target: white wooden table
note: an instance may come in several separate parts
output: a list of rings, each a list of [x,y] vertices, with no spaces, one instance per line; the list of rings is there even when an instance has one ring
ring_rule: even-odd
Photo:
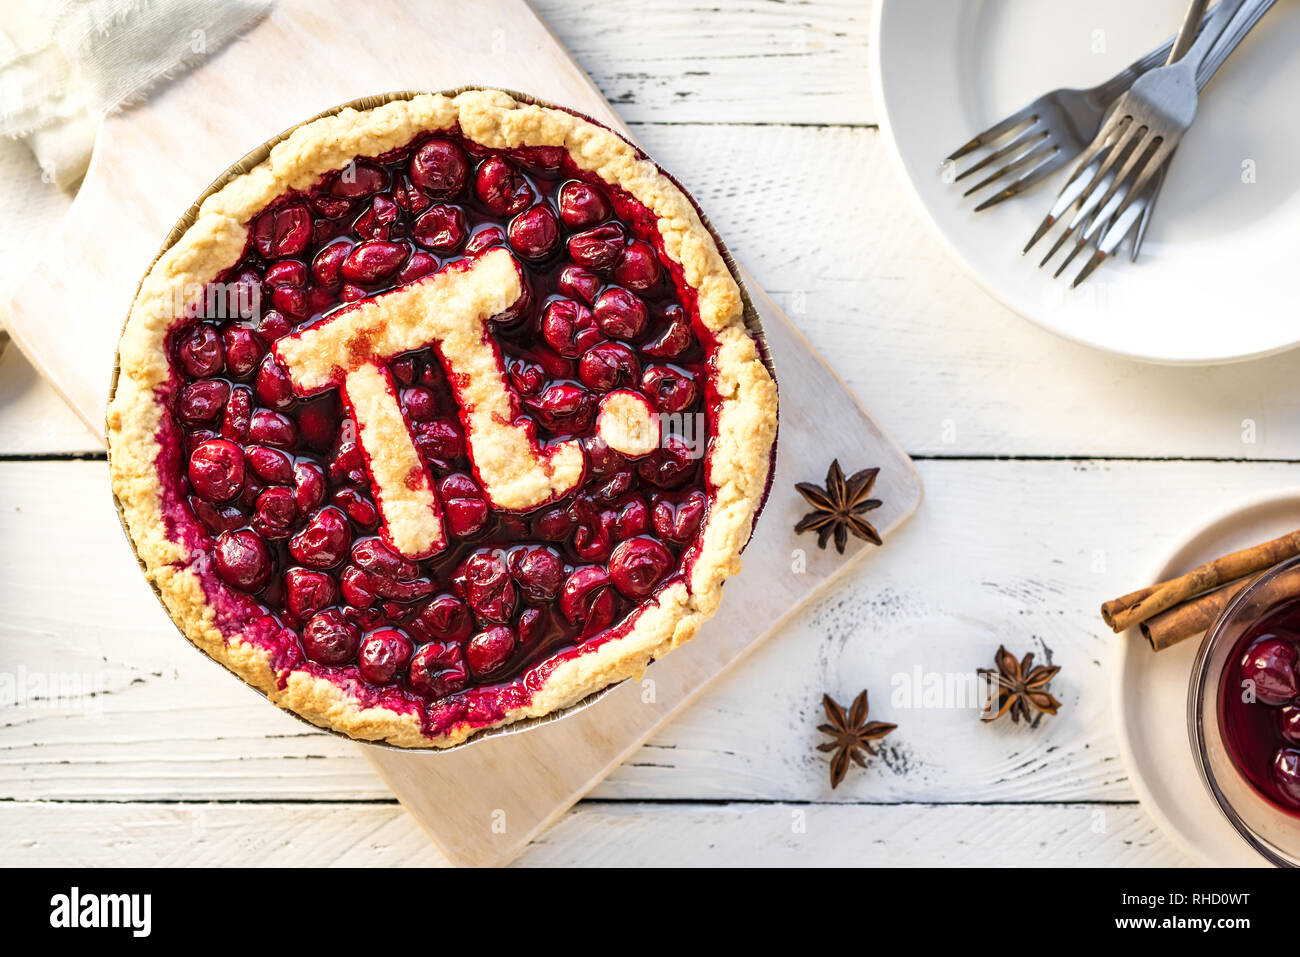
[[[1296,483],[1300,436],[1300,355],[1217,369],[1160,369],[1105,357],[1045,334],[997,305],[951,263],[906,202],[874,123],[867,65],[868,4],[855,0],[773,3],[768,0],[536,0],[539,10],[656,157],[692,190],[737,255],[918,462],[928,490],[920,514],[830,597],[767,642],[522,855],[519,864],[760,863],[1162,865],[1189,863],[1139,807],[1116,748],[1107,693],[1115,641],[1096,615],[1099,602],[1136,586],[1178,534],[1233,500]],[[188,648],[142,584],[108,501],[106,465],[95,441],[11,348],[0,362],[0,673],[89,675],[95,697],[73,708],[32,699],[0,702],[0,861],[12,864],[440,864],[441,859],[353,748],[281,714]],[[1036,727],[981,724],[969,710],[908,709],[891,700],[891,677],[902,672],[962,672],[988,665],[999,642],[1064,665],[1053,689],[1065,707]],[[816,730],[823,689],[845,702],[864,686],[872,691],[872,716],[900,724],[881,757],[831,792]]]

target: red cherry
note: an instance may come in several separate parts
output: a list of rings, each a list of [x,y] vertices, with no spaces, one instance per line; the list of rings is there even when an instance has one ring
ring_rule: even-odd
[[[308,273],[307,268],[303,263],[297,260],[283,260],[269,265],[265,275],[266,283],[272,285],[284,285],[301,288],[306,285]]]
[[[194,325],[180,336],[177,349],[178,358],[182,366],[191,378],[200,379],[217,375],[223,371],[225,364],[225,357],[221,337],[210,324],[201,322]]]
[[[684,411],[695,402],[697,395],[697,388],[694,376],[683,370],[662,366],[651,366],[646,369],[642,378],[641,389],[657,410],[672,413]]]
[[[333,196],[351,199],[367,196],[383,189],[387,183],[386,172],[381,168],[369,163],[353,161],[341,170],[334,178],[329,190]]]
[[[214,548],[214,562],[218,575],[226,584],[247,592],[256,592],[263,588],[271,577],[273,566],[271,555],[262,539],[251,530],[226,531],[217,538]]]
[[[558,593],[564,577],[563,563],[555,550],[542,546],[532,546],[514,550],[509,557],[509,567],[525,598],[538,603],[550,602]]]
[[[497,226],[486,226],[475,232],[470,238],[466,245],[465,250],[465,255],[475,255],[490,248],[507,245],[506,232]]]
[[[545,541],[564,542],[573,532],[577,523],[575,518],[569,508],[561,506],[547,509],[540,512],[532,519],[532,533]]]
[[[394,628],[386,628],[371,633],[361,641],[358,663],[361,676],[374,684],[384,684],[390,681],[402,670],[406,668],[414,650],[412,642],[402,631]]]
[[[292,465],[292,482],[295,494],[295,501],[301,514],[309,514],[324,503],[327,483],[325,470],[316,462],[299,461]]]
[[[265,211],[254,220],[252,230],[254,245],[264,260],[298,255],[306,248],[312,237],[312,225],[310,213],[305,205],[293,204]]]
[[[212,439],[201,444],[193,451],[188,464],[188,477],[197,495],[210,502],[221,502],[229,500],[239,493],[243,486],[245,477],[245,459],[243,451],[234,443],[224,439]]]
[[[380,538],[365,538],[357,541],[352,547],[351,556],[353,562],[370,573],[395,581],[414,579],[419,573],[418,566],[392,550]]]
[[[463,149],[453,142],[442,139],[433,139],[421,146],[411,158],[409,171],[411,179],[415,186],[435,197],[446,199],[454,198],[462,191],[467,181],[469,168],[468,159]]]
[[[1300,706],[1294,705],[1288,705],[1281,708],[1278,713],[1278,721],[1279,733],[1284,740],[1293,745],[1300,745]]]
[[[458,423],[448,418],[426,422],[417,423],[413,435],[413,441],[417,449],[425,460],[443,464],[448,463],[463,456],[465,451],[465,438]]]
[[[658,284],[661,274],[661,269],[655,250],[647,243],[638,240],[632,242],[623,250],[620,258],[614,268],[613,275],[617,282],[639,292],[645,292],[652,289]]]
[[[294,477],[294,467],[292,461],[285,452],[264,446],[252,445],[245,449],[246,463],[258,477],[269,483],[288,484],[292,482]]]
[[[407,257],[408,250],[405,245],[384,240],[367,240],[354,247],[342,263],[340,272],[343,279],[355,283],[372,283],[377,282],[397,272]]]
[[[411,623],[411,629],[419,635],[431,641],[465,642],[473,632],[473,620],[470,610],[464,601],[451,594],[443,594],[433,597]]]
[[[1281,748],[1275,753],[1272,765],[1273,780],[1283,798],[1293,805],[1300,806],[1300,751],[1289,748]]]
[[[615,534],[618,539],[623,540],[629,539],[649,533],[651,527],[650,510],[643,498],[636,496],[621,504],[615,522]]]
[[[182,389],[178,403],[178,415],[185,424],[195,425],[212,422],[222,415],[230,390],[229,383],[218,379],[209,379],[191,382]]]
[[[583,384],[593,391],[606,392],[617,388],[630,386],[635,388],[640,377],[640,366],[635,354],[629,347],[617,342],[604,342],[594,346],[583,355],[578,365],[578,375]]]
[[[291,568],[285,574],[285,604],[290,614],[301,620],[311,617],[337,601],[338,593],[334,579],[324,572],[301,568]]]
[[[414,234],[417,241],[424,246],[445,254],[455,252],[465,241],[468,231],[464,213],[459,207],[446,204],[436,204],[427,210],[415,221]]]
[[[188,501],[196,516],[209,532],[215,535],[242,527],[247,523],[246,516],[237,507],[227,504],[216,504],[208,502],[196,496],[190,496]]]
[[[556,281],[556,289],[562,294],[568,297],[582,302],[590,306],[596,299],[602,285],[602,281],[595,273],[577,266],[570,265],[563,268]]]
[[[610,215],[610,206],[602,193],[594,186],[575,180],[567,181],[561,188],[558,197],[560,216],[568,227],[577,229],[596,224]]]
[[[1300,691],[1300,681],[1297,677],[1297,647],[1292,642],[1274,635],[1266,635],[1252,643],[1243,655],[1241,667],[1243,681],[1252,682],[1257,700],[1268,705],[1278,706],[1288,704]]]
[[[342,283],[341,268],[344,261],[351,252],[353,245],[350,241],[342,240],[326,246],[317,253],[312,262],[312,275],[319,285],[328,289],[335,289]]]
[[[289,408],[296,401],[288,373],[279,363],[273,354],[267,354],[260,365],[254,387],[254,392],[261,403],[273,409],[281,410]]]
[[[355,566],[349,565],[343,569],[340,577],[342,594],[345,601],[350,605],[359,609],[369,608],[377,599],[377,594],[374,587],[374,579],[369,573]]]
[[[465,649],[465,657],[470,668],[477,678],[485,678],[499,671],[507,664],[517,645],[516,637],[512,629],[505,625],[497,625],[480,632],[471,639]]]
[[[572,544],[574,550],[581,559],[590,562],[602,562],[607,559],[613,547],[613,528],[616,515],[613,511],[600,508],[590,495],[581,495],[576,498],[572,507],[577,523]]]
[[[661,446],[637,463],[637,472],[641,479],[651,485],[663,489],[671,489],[681,487],[694,476],[699,457],[679,436],[674,435],[668,437]]]
[[[560,611],[571,624],[595,625],[599,631],[613,621],[614,605],[609,572],[604,568],[596,565],[586,565],[575,569],[564,583],[560,597]],[[590,634],[589,630],[584,627],[584,632]]]
[[[246,441],[251,423],[253,403],[251,391],[247,387],[239,386],[233,389],[227,401],[220,431],[222,438],[241,443]]]
[[[548,635],[552,630],[552,617],[549,609],[529,607],[520,614],[516,628],[519,646],[525,649],[536,648],[546,642]]]
[[[264,490],[258,496],[251,521],[252,528],[265,540],[276,541],[289,537],[299,516],[293,492],[285,486],[274,486]]]
[[[617,263],[626,241],[626,232],[622,225],[616,222],[610,222],[571,236],[568,242],[569,256],[575,264],[593,270],[607,270]],[[622,285],[631,285],[621,279]]]
[[[341,510],[332,506],[326,506],[315,512],[309,519],[305,527],[289,540],[289,551],[299,563],[316,569],[329,569],[338,564],[347,554],[351,539],[351,533],[347,519]]]
[[[657,585],[669,572],[673,565],[673,556],[659,541],[648,538],[634,538],[620,543],[614,550],[609,563],[609,573],[614,586],[626,597],[635,601],[639,601],[649,596]]]
[[[258,324],[258,331],[265,341],[273,342],[292,332],[293,325],[289,319],[275,309],[269,309],[262,316]]]
[[[500,157],[489,157],[478,169],[475,181],[475,194],[488,210],[498,216],[512,215],[526,208],[532,200],[532,191],[526,179],[510,162]]]
[[[298,430],[294,420],[281,413],[260,408],[252,415],[248,434],[250,441],[261,444],[274,446],[287,449],[292,448],[297,444]]]
[[[468,683],[469,678],[466,666],[464,650],[460,644],[449,642],[433,642],[422,647],[416,652],[409,665],[409,680],[412,688],[419,693],[435,699],[463,690]]]
[[[257,368],[266,352],[265,343],[255,331],[243,327],[231,326],[224,330],[223,339],[229,370],[234,377],[244,377]]]
[[[436,399],[432,391],[422,386],[415,386],[403,390],[401,394],[401,403],[410,419],[418,422],[431,421],[437,414],[437,404]]]
[[[652,504],[652,521],[655,532],[663,540],[679,545],[685,545],[691,542],[698,531],[707,509],[707,499],[703,492],[694,489],[678,502],[665,495],[656,495]]]
[[[508,228],[508,236],[510,244],[520,256],[530,259],[543,259],[557,247],[559,240],[559,225],[555,214],[550,207],[542,203],[529,208],[512,219]]]
[[[655,358],[666,359],[676,358],[686,351],[692,341],[692,334],[683,310],[678,306],[673,306],[671,310],[666,310],[668,324],[655,336],[641,346],[642,352]]]
[[[356,657],[360,644],[360,629],[346,618],[338,609],[328,608],[315,614],[304,627],[302,633],[302,643],[309,658],[322,664],[331,665],[344,665]]]
[[[590,309],[572,300],[556,299],[547,304],[542,316],[541,329],[543,338],[561,356],[576,358],[603,338]]]
[[[545,371],[540,364],[523,359],[509,360],[507,374],[511,385],[522,395],[526,396],[537,395],[547,382],[547,377]]]
[[[491,623],[507,623],[514,611],[516,600],[516,590],[508,571],[502,561],[493,555],[486,553],[479,553],[468,557],[457,576],[463,580],[464,598],[480,621]]]
[[[452,536],[461,539],[470,538],[481,532],[487,525],[489,518],[489,507],[482,490],[471,477],[462,473],[454,473],[443,478],[439,483],[439,494]]]
[[[553,433],[583,434],[590,430],[596,407],[593,396],[583,388],[569,384],[558,384],[547,387],[538,397],[525,399],[524,403],[540,424]]]
[[[593,310],[596,321],[605,334],[613,338],[629,340],[639,337],[645,329],[648,319],[648,312],[644,302],[634,294],[625,289],[614,287],[603,292],[595,302]]]
[[[409,283],[435,272],[438,268],[439,263],[437,258],[428,253],[421,251],[415,251],[410,257],[399,272],[397,278],[399,284]]]
[[[371,500],[353,488],[341,488],[334,491],[331,497],[331,503],[342,510],[351,521],[363,529],[372,530],[378,525],[379,519],[378,510]]]

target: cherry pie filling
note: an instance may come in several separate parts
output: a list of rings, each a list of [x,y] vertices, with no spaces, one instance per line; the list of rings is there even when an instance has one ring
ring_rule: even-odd
[[[253,219],[243,258],[209,285],[201,302],[168,336],[172,367],[163,445],[168,532],[201,556],[195,564],[220,626],[267,650],[282,683],[294,669],[329,678],[367,704],[419,714],[426,733],[435,735],[464,720],[485,724],[522,705],[557,664],[625,633],[645,601],[670,584],[687,581],[711,498],[706,462],[715,408],[708,371],[710,337],[698,320],[693,292],[661,247],[653,214],[632,197],[577,168],[564,148],[489,149],[444,130],[378,157],[358,159],[304,191],[284,194]],[[440,503],[447,546],[427,559],[404,558],[386,538],[355,421],[337,390],[303,398],[271,348],[278,340],[327,320],[340,308],[470,261],[497,247],[508,250],[521,269],[523,293],[511,308],[489,320],[516,421],[531,421],[539,447],[579,440],[587,467],[576,490],[529,512],[505,511],[490,504],[467,447],[465,415],[436,346],[402,354],[386,364],[405,422]],[[623,406],[641,399],[662,430],[653,446],[624,455],[605,442],[596,422],[613,393]]]

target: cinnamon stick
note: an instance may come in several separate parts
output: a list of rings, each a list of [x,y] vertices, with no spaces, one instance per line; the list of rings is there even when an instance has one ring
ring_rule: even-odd
[[[1113,601],[1103,607],[1103,617],[1115,632],[1121,632],[1172,608],[1188,599],[1242,578],[1253,575],[1300,553],[1300,529],[1274,540],[1229,554],[1207,563],[1182,576],[1156,585],[1146,596],[1136,591],[1115,602],[1134,599],[1123,608],[1116,608]]]
[[[1141,623],[1139,627],[1154,651],[1161,651],[1209,629],[1217,619],[1232,598],[1250,582],[1251,578],[1244,578],[1156,615]]]

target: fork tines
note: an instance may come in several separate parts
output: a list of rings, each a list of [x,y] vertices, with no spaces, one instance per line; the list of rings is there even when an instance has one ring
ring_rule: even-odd
[[[1014,174],[1019,176],[975,207],[976,212],[987,209],[1025,190],[1053,172],[1061,164],[1052,162],[1060,148],[1050,141],[1050,131],[1040,123],[1038,115],[1027,106],[977,135],[946,158],[943,165],[947,166],[983,147],[992,151],[954,176],[953,182],[959,182],[988,167],[1001,163],[989,175],[964,191],[963,196],[970,196]],[[1010,141],[998,146],[1009,137]]]

